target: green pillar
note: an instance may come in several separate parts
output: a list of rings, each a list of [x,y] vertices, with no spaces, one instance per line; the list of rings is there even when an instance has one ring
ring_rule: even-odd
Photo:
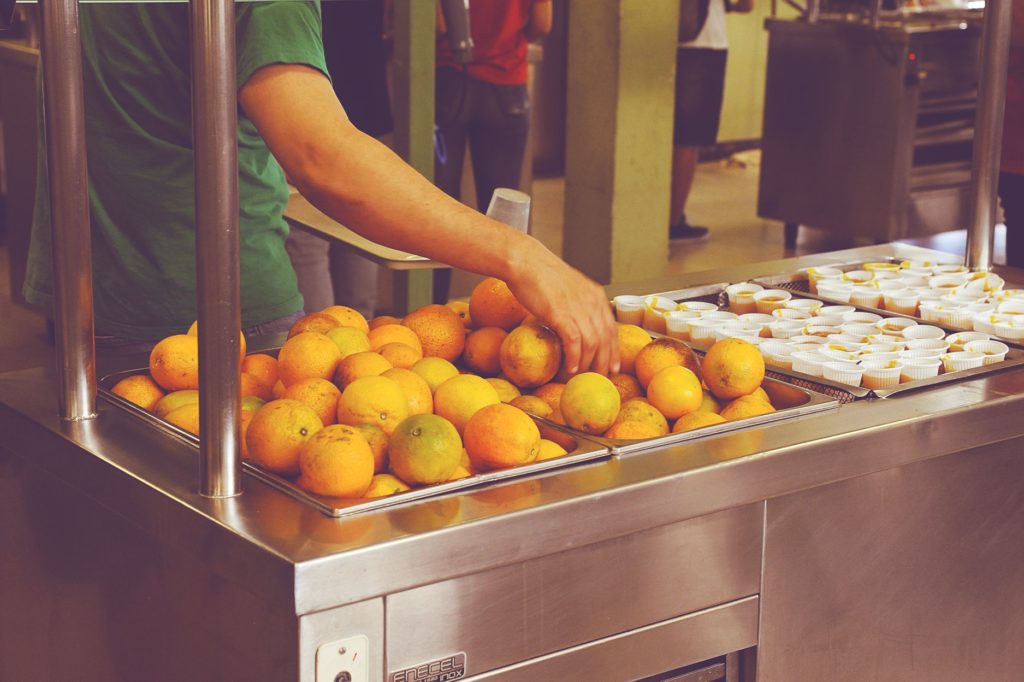
[[[667,261],[669,208],[678,0],[571,0],[569,11],[565,221],[564,252],[566,260],[603,284],[650,278],[664,273]]]
[[[434,73],[435,63],[435,3],[421,0],[396,0],[394,10],[395,21],[394,90],[395,151],[428,179],[433,180]],[[394,280],[395,312],[399,315],[432,302],[432,270],[427,270],[395,271]]]

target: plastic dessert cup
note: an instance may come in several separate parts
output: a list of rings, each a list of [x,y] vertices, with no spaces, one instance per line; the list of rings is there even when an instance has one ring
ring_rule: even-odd
[[[617,321],[624,324],[630,324],[640,326],[643,324],[644,312],[646,308],[643,297],[631,295],[621,295],[614,297],[613,302]]]
[[[865,369],[856,363],[837,361],[828,361],[823,366],[823,378],[852,386],[860,386]]]
[[[765,289],[761,285],[750,282],[745,282],[731,285],[725,288],[729,303],[729,308],[731,311],[739,314],[756,312],[757,307],[753,295]]]
[[[792,299],[792,292],[781,289],[767,289],[756,293],[753,297],[756,305],[756,311],[760,313],[769,314],[775,309],[784,307],[786,302]]]

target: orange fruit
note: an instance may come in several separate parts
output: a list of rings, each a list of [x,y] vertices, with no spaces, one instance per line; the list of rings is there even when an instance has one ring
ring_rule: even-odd
[[[440,357],[453,362],[462,354],[466,341],[466,330],[461,317],[448,306],[437,304],[430,304],[411,312],[403,319],[402,324],[414,331],[422,345],[422,354],[426,357]]]
[[[391,315],[384,315],[373,318],[368,324],[369,330],[387,324],[401,324],[402,319]]]
[[[317,432],[302,445],[299,454],[300,474],[296,482],[302,488],[316,494],[337,497],[362,497],[370,486],[374,473],[373,455],[368,444],[357,430],[348,425],[330,425]]]
[[[749,395],[760,398],[761,399],[769,404],[772,404],[771,400],[769,396],[762,386],[760,386],[751,393]]]
[[[149,360],[149,372],[154,381],[167,391],[175,391],[185,389],[199,389],[198,364],[198,340],[196,336],[182,335],[173,335],[164,338],[155,345],[151,352]]]
[[[464,300],[450,300],[445,304],[457,314],[458,314],[466,329],[471,329],[474,325],[470,314],[468,301]]]
[[[621,404],[619,394],[613,383],[606,376],[593,372],[584,372],[573,377],[567,382],[560,399],[560,409],[567,425],[574,429],[592,434],[604,433],[614,422],[619,412]]]
[[[377,376],[394,367],[391,362],[378,352],[372,351],[364,351],[349,355],[339,362],[334,378],[334,383],[342,389],[357,379],[370,376]]]
[[[491,277],[483,280],[474,288],[469,300],[469,307],[470,315],[474,324],[479,327],[496,326],[506,330],[510,330],[519,325],[528,314],[527,309],[518,301],[505,282],[499,279]]]
[[[379,473],[373,476],[373,477],[369,488],[363,497],[369,499],[383,497],[411,490],[410,486],[394,475],[386,473]]]
[[[395,367],[406,369],[410,368],[424,356],[414,348],[404,343],[396,342],[393,342],[382,345],[377,351]]]
[[[706,389],[704,389],[702,402],[697,411],[702,412],[709,412],[717,414],[721,412],[721,406],[714,396]]]
[[[253,396],[243,396],[242,398],[240,407],[242,412],[254,412],[264,405],[267,401],[257,396]]]
[[[763,357],[756,346],[739,338],[727,338],[714,344],[708,351],[702,364],[704,381],[710,391],[719,399],[731,399],[750,394],[759,387],[765,376],[765,366]]]
[[[365,333],[369,331],[369,327],[366,318],[360,313],[354,309],[346,306],[338,305],[334,305],[325,308],[319,312],[333,317],[343,326],[359,329]]]
[[[605,432],[604,437],[612,439],[631,440],[655,438],[665,435],[664,433],[648,422],[626,420],[617,422]]]
[[[703,391],[700,381],[692,371],[684,367],[678,366],[671,366],[663,369],[654,376],[648,385],[647,398],[651,404],[655,407],[668,419],[673,420],[697,410],[703,402]]]
[[[466,339],[463,359],[467,367],[479,374],[485,376],[496,376],[501,372],[500,357],[500,349],[502,343],[508,334],[505,330],[498,327],[482,327],[471,332]]]
[[[198,389],[185,389],[168,393],[155,404],[152,411],[156,416],[162,419],[171,411],[186,404],[193,403],[198,403],[199,397]]]
[[[383,376],[371,376],[357,379],[346,386],[338,403],[338,423],[351,425],[372,424],[380,427],[389,437],[398,424],[408,416],[408,409],[405,395],[397,382]]]
[[[326,334],[326,332],[341,325],[340,321],[332,315],[325,313],[316,312],[307,314],[297,320],[289,330],[288,337],[289,338],[306,331],[312,331]]]
[[[426,357],[414,364],[411,370],[425,380],[430,388],[432,393],[436,391],[439,386],[447,380],[455,376],[459,375],[459,370],[450,362],[442,358],[434,357]]]
[[[652,342],[650,334],[640,326],[620,323],[617,327],[620,356],[620,372],[628,374],[634,373],[635,360],[641,349]]]
[[[548,383],[555,377],[562,363],[562,354],[561,343],[554,331],[542,325],[530,325],[514,328],[501,343],[499,358],[502,371],[512,382],[521,387],[535,387]]]
[[[277,359],[267,354],[258,353],[249,355],[242,360],[241,367],[241,372],[252,376],[265,385],[272,388],[279,378]]]
[[[315,377],[331,380],[342,358],[339,349],[325,334],[310,331],[300,333],[286,340],[278,354],[278,368],[280,380],[286,387],[307,378]]]
[[[461,461],[462,441],[455,427],[447,420],[437,415],[425,414],[409,417],[399,424],[392,435],[389,448],[390,466],[393,472],[406,482],[414,485],[438,483],[449,480]]]
[[[406,398],[409,415],[433,413],[433,397],[429,386],[425,380],[413,371],[397,367],[386,371],[381,375],[395,381],[401,388]]]
[[[255,413],[255,410],[251,410],[243,409],[240,415],[239,444],[240,455],[242,459],[248,461],[250,457],[246,443],[246,436],[248,428]]]
[[[508,403],[522,394],[515,385],[504,379],[496,377],[492,377],[485,379],[496,389],[501,402]]]
[[[540,398],[533,395],[522,395],[508,402],[512,405],[520,409],[529,414],[544,418],[549,416],[553,411],[550,405]]]
[[[299,453],[305,442],[324,427],[313,409],[297,401],[286,399],[278,399],[266,403],[253,415],[246,433],[246,444],[249,454],[250,460],[270,471],[288,476],[299,474]]]
[[[168,422],[197,436],[199,435],[200,429],[200,407],[198,402],[193,403],[187,403],[169,412],[163,419]]]
[[[452,475],[448,480],[451,481],[460,480],[472,476],[473,474],[471,470],[460,463],[456,468]]]
[[[539,387],[533,391],[533,395],[544,400],[554,410],[559,410],[561,397],[565,387],[565,383],[556,382],[552,382]]]
[[[412,329],[400,324],[386,324],[370,330],[369,335],[372,350],[377,351],[384,345],[389,343],[396,342],[403,343],[413,348],[421,354],[423,354],[423,347],[417,335]]]
[[[730,421],[735,420],[768,414],[777,411],[770,404],[755,396],[745,395],[735,399],[724,407],[720,414],[723,418]]]
[[[631,399],[644,396],[644,391],[638,380],[631,374],[621,373],[609,375],[609,378],[619,392],[621,401],[624,402]]]
[[[545,438],[541,438],[539,444],[539,449],[537,461],[542,461],[559,457],[567,454],[567,450],[556,442]]]
[[[453,377],[441,384],[434,393],[434,410],[436,414],[445,418],[452,422],[458,431],[462,433],[468,420],[481,408],[501,402],[496,390],[484,378],[467,374]]]
[[[473,466],[477,470],[515,466],[535,461],[539,455],[540,433],[536,424],[525,412],[513,406],[499,403],[482,408],[471,417],[465,427],[465,447]]]
[[[356,327],[343,326],[338,326],[326,332],[326,336],[332,340],[339,349],[342,359],[355,353],[372,350],[368,335],[367,333]]]
[[[286,388],[280,378],[274,385],[272,391],[272,395],[274,399],[279,399],[283,397],[286,390]]]
[[[118,382],[112,387],[111,392],[141,407],[148,412],[153,412],[156,405],[165,395],[164,390],[149,376],[140,374],[126,377]]]
[[[629,421],[645,423],[652,427],[660,436],[669,433],[669,425],[664,415],[644,398],[635,398],[627,401],[621,405],[620,410],[616,418],[616,423]]]
[[[297,400],[311,408],[317,415],[324,426],[335,424],[337,420],[337,406],[341,393],[337,387],[329,381],[316,377],[312,377],[288,386],[284,394],[285,399]]]
[[[265,384],[257,378],[252,375],[243,372],[240,376],[240,392],[242,397],[255,396],[267,401],[272,398],[272,385]]]
[[[367,442],[373,454],[374,460],[374,472],[379,473],[385,471],[387,467],[387,461],[389,437],[378,426],[370,424],[360,424],[354,427],[364,438]]]
[[[697,411],[685,415],[679,418],[675,423],[672,429],[672,433],[679,433],[702,427],[726,422],[727,420],[720,415],[709,411]]]
[[[246,348],[247,346],[244,334],[241,330],[239,334],[240,338],[240,359],[244,359],[246,355]],[[190,326],[186,333],[189,336],[198,338],[198,320],[195,320]]]
[[[690,347],[681,341],[667,337],[662,337],[646,345],[638,352],[634,362],[635,374],[641,385],[646,389],[652,378],[661,370],[669,366],[682,366],[689,369],[701,378],[700,365],[694,353]]]

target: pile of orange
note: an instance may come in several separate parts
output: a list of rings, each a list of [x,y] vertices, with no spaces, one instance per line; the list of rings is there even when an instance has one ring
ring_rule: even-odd
[[[607,377],[589,371],[570,377],[564,371],[559,336],[529,315],[503,281],[488,277],[475,288],[468,302],[424,306],[401,319],[385,316],[368,320],[351,308],[335,305],[297,320],[277,355],[259,353],[242,356],[242,456],[316,494],[346,497],[379,496],[562,455],[566,449],[542,436],[531,414],[585,433],[624,439],[650,438],[774,410],[760,386],[765,370],[759,351],[748,343],[730,338],[711,347],[702,365],[688,345],[670,338],[652,339],[644,329],[619,324],[621,373]],[[128,376],[112,391],[180,427],[198,433],[198,350],[194,324],[190,333],[166,337],[152,350],[149,375]]]

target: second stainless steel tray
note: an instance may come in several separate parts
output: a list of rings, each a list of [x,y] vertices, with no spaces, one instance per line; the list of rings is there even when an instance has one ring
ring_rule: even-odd
[[[798,380],[801,385],[826,387],[829,393],[844,392],[854,399],[869,398],[884,398],[908,392],[1024,366],[1024,350],[1013,342],[999,339],[1011,347],[1005,359],[1001,362],[976,368],[941,374],[935,377],[901,383],[891,388],[873,389],[850,385],[768,364],[768,372],[784,379]],[[726,284],[716,284],[657,293],[678,302],[697,300],[713,302],[727,309],[727,301],[725,291]],[[777,288],[788,288],[799,292],[802,297],[822,301],[827,304],[838,304],[834,301],[807,292],[806,279],[799,273],[792,274],[752,279],[756,283]],[[949,334],[965,331],[915,317],[863,306],[852,306],[861,311],[874,313],[887,317],[904,317],[944,329]],[[694,345],[694,349],[701,349],[700,345]],[[854,263],[845,267],[854,267]]]
[[[723,433],[761,426],[767,424],[836,408],[841,403],[835,398],[773,378],[766,378],[761,385],[768,394],[776,411],[771,413],[702,427],[680,433],[672,433],[654,438],[632,440],[607,438],[599,435],[584,434],[545,419],[541,419],[548,427],[561,430],[576,437],[590,439],[606,447],[616,455],[623,455],[643,450],[680,443]]]

